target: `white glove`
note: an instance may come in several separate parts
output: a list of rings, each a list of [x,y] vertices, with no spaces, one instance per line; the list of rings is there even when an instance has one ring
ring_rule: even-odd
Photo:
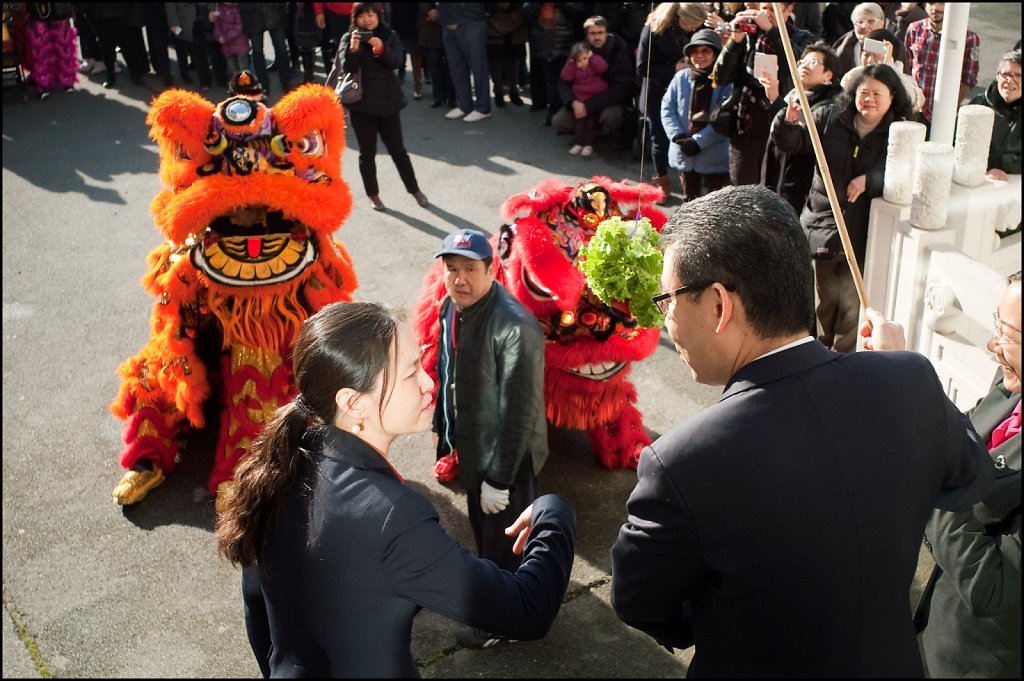
[[[498,489],[483,481],[481,488],[481,505],[482,509],[485,514],[494,514],[504,510],[509,504],[509,497],[510,493],[508,489]]]

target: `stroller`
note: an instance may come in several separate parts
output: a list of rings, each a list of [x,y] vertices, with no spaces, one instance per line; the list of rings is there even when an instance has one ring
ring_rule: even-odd
[[[14,85],[20,89],[21,96],[24,101],[28,101],[28,93],[26,85],[26,72],[24,67],[25,51],[25,34],[28,17],[25,3],[3,3],[3,26],[2,30],[3,58],[3,86]]]

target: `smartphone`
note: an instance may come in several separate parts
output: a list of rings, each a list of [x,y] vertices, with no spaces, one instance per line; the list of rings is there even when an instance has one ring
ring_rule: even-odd
[[[361,41],[366,41],[373,37],[374,33],[372,31],[360,30],[355,31],[358,35]]]
[[[869,38],[865,38],[863,44],[863,51],[878,55],[885,55],[887,52],[886,44],[882,41]]]
[[[767,71],[773,79],[778,80],[778,59],[777,55],[772,55],[759,52],[755,52],[754,59],[753,74],[755,78],[761,78],[762,72]]]

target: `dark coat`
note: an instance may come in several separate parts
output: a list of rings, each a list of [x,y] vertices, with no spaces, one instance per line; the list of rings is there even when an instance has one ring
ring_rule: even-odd
[[[996,466],[995,486],[991,494],[968,510],[957,512],[935,511],[927,525],[926,534],[936,565],[918,608],[918,621],[927,624],[922,636],[926,668],[931,677],[1021,678],[1021,437],[1019,433],[989,452]],[[990,440],[992,431],[1008,417],[1022,396],[1009,393],[1003,385],[1001,373],[997,372],[997,378],[990,391],[968,415],[984,442]]]
[[[858,263],[863,269],[866,247],[871,199],[882,195],[887,153],[889,127],[894,119],[894,112],[890,110],[876,128],[861,140],[853,124],[856,111],[852,102],[840,110],[834,106],[817,108],[813,115],[829,170]],[[799,217],[810,242],[811,253],[815,253],[820,246],[837,254],[842,252],[838,229],[820,169],[816,166],[807,200]],[[808,131],[802,126],[786,123],[784,119],[772,128],[771,139],[780,150],[790,154],[813,155],[813,148]],[[866,175],[866,189],[851,205],[846,198],[846,188],[850,181],[861,175]]]
[[[650,25],[645,24],[641,33],[635,61],[636,75],[644,79],[641,94],[638,101],[640,111],[653,118],[660,116],[661,103],[665,93],[677,72],[676,65],[684,55],[683,51],[693,34],[685,31],[675,22],[662,34],[653,34]]]
[[[531,60],[556,61],[560,63],[568,56],[571,47],[580,37],[584,15],[584,3],[565,2],[554,4],[554,18],[549,26],[542,24],[539,19],[540,6],[545,3],[531,2],[524,4],[524,15],[528,28]]]
[[[988,169],[998,168],[1009,174],[1021,174],[1021,98],[1011,104],[1007,104],[998,91],[997,84],[994,80],[984,92],[975,96],[970,103],[988,106],[996,112],[989,152]]]
[[[386,117],[395,114],[408,104],[397,77],[396,70],[405,62],[405,52],[401,37],[387,25],[381,22],[374,31],[374,35],[382,40],[385,47],[384,52],[378,56],[374,55],[368,41],[361,41],[359,50],[353,54],[350,49],[351,31],[345,33],[340,40],[341,49],[337,53],[334,64],[325,84],[333,89],[342,78],[345,72],[352,73],[359,71],[362,79],[363,97],[361,101],[346,106],[349,110],[373,116]]]
[[[732,140],[751,139],[766,139],[779,104],[769,101],[763,87],[752,74],[755,55],[760,50],[757,46],[762,35],[770,45],[773,52],[778,58],[779,93],[789,92],[794,86],[793,78],[788,66],[778,27],[773,27],[769,32],[745,35],[742,41],[728,43],[719,56],[716,65],[716,77],[719,84],[733,84],[734,91],[741,90],[737,114],[740,120]],[[797,28],[791,23],[786,25],[793,53],[799,55],[815,38],[810,32]],[[749,123],[744,119],[749,115]]]
[[[548,456],[547,433],[543,385],[544,365],[544,338],[535,316],[501,285],[495,282],[490,292],[468,310],[456,310],[455,405],[454,439],[459,458],[459,481],[467,490],[478,489],[483,479],[500,488],[507,488],[531,474],[539,474]],[[434,417],[434,430],[438,433],[448,432],[445,422],[446,413],[440,398]],[[441,320],[445,319],[452,300],[446,296],[440,307]]]
[[[427,20],[427,15],[430,10],[437,10],[437,3],[417,3],[417,10],[418,10],[416,34],[419,47],[430,49],[443,49],[442,31],[439,19],[431,22]]]
[[[492,45],[525,45],[527,41],[527,31],[522,3],[490,3],[487,21],[487,44]]]
[[[811,341],[748,363],[729,380],[718,403],[676,427],[643,450],[637,471],[638,483],[627,503],[628,517],[612,550],[612,605],[620,618],[668,647],[696,647],[687,676],[786,678],[921,677],[922,667],[908,600],[925,525],[932,508],[965,509],[990,492],[993,475],[991,461],[965,416],[948,400],[929,360],[911,352],[835,353]]]
[[[570,577],[574,549],[575,513],[567,500],[550,494],[534,501],[533,527],[521,567],[513,574],[465,550],[440,527],[437,512],[425,496],[405,484],[383,456],[356,436],[329,426],[318,438],[310,431],[302,440],[308,453],[288,493],[275,525],[269,527],[258,565],[243,570],[243,594],[250,642],[264,675],[328,678],[419,677],[410,647],[413,619],[422,607],[463,623],[517,639],[543,638],[557,614]]]
[[[316,25],[316,17],[311,2],[298,2],[296,7],[294,19],[294,30],[296,45],[301,51],[314,50],[319,47],[322,41],[322,30]]]
[[[790,154],[780,150],[769,138],[762,166],[762,184],[776,193],[791,205],[798,217],[802,211],[809,193],[815,169],[817,165],[813,152],[808,154]],[[824,106],[833,106],[835,97],[843,91],[839,85],[828,83],[813,87],[806,93],[812,112]],[[777,113],[772,124],[773,128],[784,123],[786,110],[782,108]]]
[[[247,33],[252,34],[274,29],[288,29],[288,17],[287,2],[242,2],[240,6],[244,26]]]

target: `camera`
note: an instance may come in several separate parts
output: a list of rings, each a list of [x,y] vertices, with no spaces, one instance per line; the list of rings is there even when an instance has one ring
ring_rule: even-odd
[[[758,27],[754,19],[744,19],[738,22],[738,29],[743,32],[749,34],[754,34],[758,31]]]
[[[364,42],[369,40],[370,38],[374,37],[374,33],[371,31],[362,30],[358,30],[354,32],[359,36],[360,40]]]

